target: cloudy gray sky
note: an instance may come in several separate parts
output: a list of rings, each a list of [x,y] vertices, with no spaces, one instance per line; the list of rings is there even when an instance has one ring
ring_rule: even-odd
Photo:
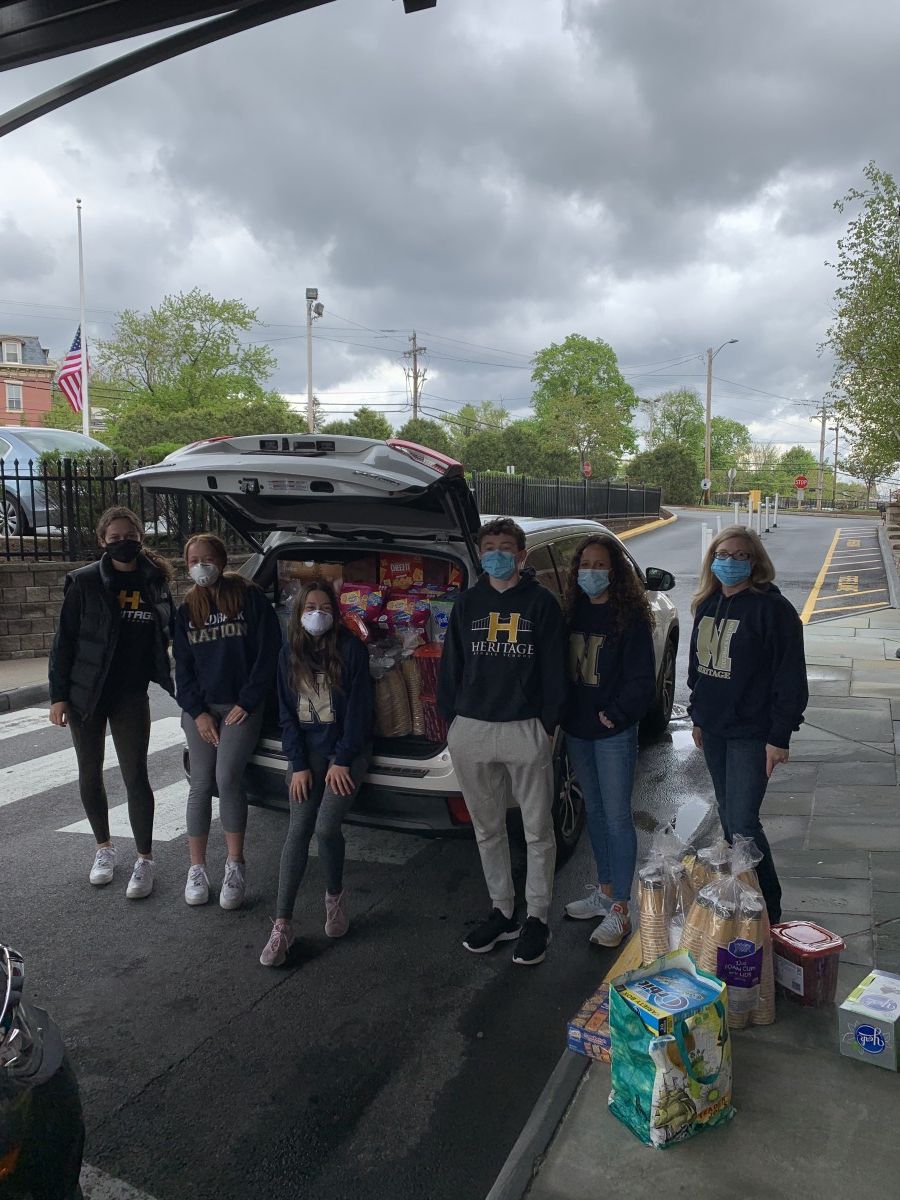
[[[280,363],[273,384],[289,395],[305,391],[304,288],[317,285],[327,313],[316,329],[314,386],[335,413],[367,401],[401,424],[408,412],[401,354],[414,327],[428,350],[425,407],[434,414],[487,398],[527,411],[530,354],[573,331],[608,340],[639,395],[686,384],[704,390],[704,348],[738,337],[716,360],[715,410],[748,423],[757,440],[817,445],[817,428],[807,419],[827,387],[831,363],[816,352],[830,318],[835,243],[846,222],[832,207],[870,160],[896,171],[900,7],[891,0],[761,0],[741,5],[701,0],[440,0],[435,10],[406,16],[398,0],[339,0],[137,74],[10,135],[0,143],[1,326],[38,335],[56,356],[65,351],[78,321],[74,196],[84,197],[89,335],[107,336],[116,310],[148,307],[167,293],[195,286],[254,305]],[[118,46],[0,75],[1,109],[124,49]]]

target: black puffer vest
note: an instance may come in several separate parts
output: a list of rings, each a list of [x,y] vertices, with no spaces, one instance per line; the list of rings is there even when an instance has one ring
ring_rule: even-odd
[[[105,553],[99,561],[78,569],[66,576],[64,606],[49,660],[50,700],[66,700],[79,718],[88,719],[97,706],[115,651],[120,629],[120,612],[112,591],[113,575],[109,557]],[[150,679],[170,694],[174,694],[169,653],[174,607],[168,584],[161,571],[143,554],[137,562],[142,587],[156,616],[153,655]],[[74,615],[69,606],[77,605]]]

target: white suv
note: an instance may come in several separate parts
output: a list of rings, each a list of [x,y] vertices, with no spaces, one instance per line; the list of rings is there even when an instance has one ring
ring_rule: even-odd
[[[374,566],[380,556],[409,557],[424,564],[424,576],[447,578],[450,572],[466,586],[474,582],[479,570],[475,536],[482,520],[460,464],[422,447],[397,440],[386,442],[351,437],[300,434],[224,438],[196,443],[168,456],[163,462],[122,476],[151,491],[198,493],[247,540],[254,552],[241,570],[267,592],[276,608],[283,607],[285,580],[317,563],[333,577],[348,570],[347,579]],[[448,833],[472,828],[443,736],[432,728],[430,736],[376,737],[372,764],[350,821],[423,833]],[[656,703],[642,725],[655,733],[666,728],[672,711],[679,630],[676,608],[664,593],[676,585],[671,574],[658,568],[641,569],[623,542],[622,549],[647,588],[654,617],[658,687]],[[588,533],[610,533],[603,525],[590,520],[516,518],[526,534],[527,566],[559,598],[574,548]],[[252,801],[287,809],[286,768],[273,692],[259,745],[246,770],[246,789]],[[572,851],[584,824],[583,799],[567,760],[563,737],[557,736],[555,825],[561,858]]]

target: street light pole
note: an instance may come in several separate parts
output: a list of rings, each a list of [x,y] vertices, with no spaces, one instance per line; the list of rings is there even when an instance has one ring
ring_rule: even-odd
[[[835,435],[834,467],[832,493],[832,510],[834,510],[836,505],[836,495],[839,448],[840,420],[836,419],[835,425],[831,430]]]
[[[314,319],[324,314],[324,306],[318,302],[318,292],[317,288],[308,287],[305,292],[307,315],[306,319],[307,337],[307,421],[309,433],[315,433],[315,408],[312,377],[312,324]]]
[[[712,365],[714,357],[727,345],[738,343],[738,339],[730,339],[720,345],[715,351],[710,347],[707,351],[707,377],[704,458],[705,480],[711,480],[711,435],[712,381]],[[710,488],[704,490],[704,503],[710,505]]]

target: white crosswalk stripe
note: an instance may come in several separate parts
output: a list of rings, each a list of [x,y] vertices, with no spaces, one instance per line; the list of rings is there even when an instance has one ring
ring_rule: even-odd
[[[36,708],[28,708],[4,715],[0,729],[0,740],[1,740],[50,729],[48,710]]]
[[[30,763],[4,767],[0,771],[0,808],[34,796],[46,791],[75,782],[79,776],[74,747],[33,759]],[[154,753],[176,745],[184,740],[179,717],[166,717],[152,723],[150,737],[149,753]],[[106,737],[105,761],[108,769],[116,768],[117,764],[112,737]]]
[[[117,1179],[86,1163],[82,1167],[80,1182],[84,1200],[153,1200],[152,1196],[135,1188],[121,1180]]]
[[[186,803],[189,783],[184,779],[175,784],[155,791],[155,808],[153,830],[153,842],[171,841],[186,835]],[[109,812],[110,837],[132,837],[127,803],[111,807]],[[56,832],[91,835],[90,823],[85,819],[61,828]],[[212,815],[214,820],[218,818],[219,812],[218,799],[214,797],[212,803]]]

